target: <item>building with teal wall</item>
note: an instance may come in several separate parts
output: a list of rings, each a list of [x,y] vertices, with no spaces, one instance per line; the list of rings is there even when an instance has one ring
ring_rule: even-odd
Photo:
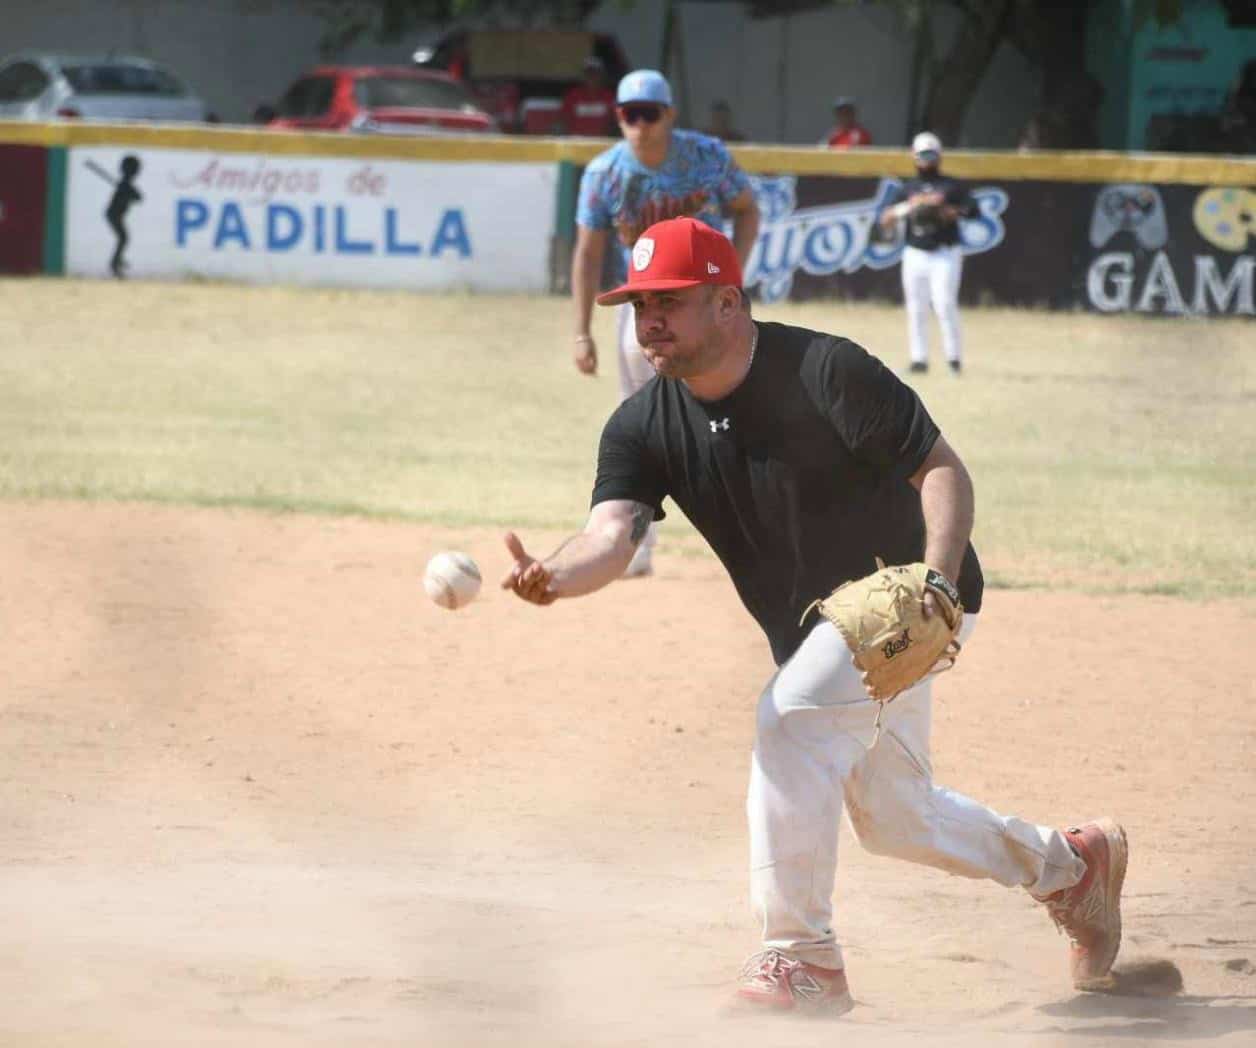
[[[1183,0],[1181,20],[1169,26],[1159,26],[1153,18],[1139,16],[1149,5],[1129,0],[1102,0],[1092,8],[1087,29],[1088,68],[1104,83],[1105,96],[1100,115],[1100,136],[1104,148],[1131,150],[1162,148],[1188,148],[1192,141],[1204,141],[1222,116],[1228,94],[1245,63],[1256,59],[1256,4],[1218,0]]]

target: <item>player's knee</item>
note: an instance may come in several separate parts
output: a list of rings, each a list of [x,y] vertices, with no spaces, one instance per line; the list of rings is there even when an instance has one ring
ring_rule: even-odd
[[[756,720],[755,750],[762,755],[770,757],[783,748],[785,742],[784,727],[784,714],[777,706],[773,690],[771,687],[761,695],[757,708]]]
[[[830,711],[813,708],[795,708],[789,704],[788,698],[775,687],[771,687],[762,695],[757,709],[755,750],[761,766],[767,769],[775,767],[787,768],[796,763],[802,753],[813,752],[826,746],[833,736],[832,716]]]
[[[856,770],[847,783],[845,799],[850,822],[862,847],[874,854],[907,858],[915,858],[929,851],[936,832],[931,801],[932,783],[928,772],[916,762],[891,733],[882,739],[865,764]]]
[[[910,806],[885,804],[881,798],[867,803],[847,803],[849,820],[862,847],[870,853],[883,856],[913,859],[929,852],[934,831],[927,813]]]

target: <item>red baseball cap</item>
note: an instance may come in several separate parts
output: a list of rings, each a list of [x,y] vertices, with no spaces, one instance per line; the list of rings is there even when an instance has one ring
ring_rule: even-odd
[[[701,285],[742,287],[742,271],[734,246],[724,234],[708,225],[689,217],[680,217],[659,222],[647,228],[636,242],[632,251],[627,283],[596,297],[599,305],[616,305],[627,301],[630,295],[637,292],[681,289]]]

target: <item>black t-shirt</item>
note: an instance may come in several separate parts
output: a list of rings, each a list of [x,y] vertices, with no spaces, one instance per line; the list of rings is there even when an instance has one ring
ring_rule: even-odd
[[[711,546],[726,567],[745,606],[764,629],[778,665],[792,654],[807,632],[798,622],[805,607],[843,582],[872,573],[877,555],[890,564],[918,562],[924,554],[924,527],[919,494],[909,481],[930,452],[940,432],[915,393],[874,357],[849,340],[792,326],[759,322],[759,343],[749,374],[731,394],[717,401],[699,401],[681,381],[657,377],[618,407],[603,430],[592,502],[627,499],[655,507],[655,519],[663,519],[662,500],[669,495]],[[957,585],[967,612],[980,608],[983,582],[979,563],[970,544]]]
[[[957,245],[960,241],[958,220],[944,218],[935,207],[920,208],[907,219],[906,245],[929,251],[945,246]],[[938,192],[942,193],[947,204],[957,207],[962,218],[975,218],[978,214],[978,208],[967,187],[955,179],[940,174],[927,179],[911,178],[886,200],[886,207],[908,200],[912,195]]]

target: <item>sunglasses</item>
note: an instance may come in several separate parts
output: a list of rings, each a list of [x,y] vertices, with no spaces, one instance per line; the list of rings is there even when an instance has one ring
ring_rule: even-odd
[[[653,124],[659,121],[662,116],[663,106],[652,104],[628,104],[618,108],[619,118],[628,125],[634,125],[638,123]]]

